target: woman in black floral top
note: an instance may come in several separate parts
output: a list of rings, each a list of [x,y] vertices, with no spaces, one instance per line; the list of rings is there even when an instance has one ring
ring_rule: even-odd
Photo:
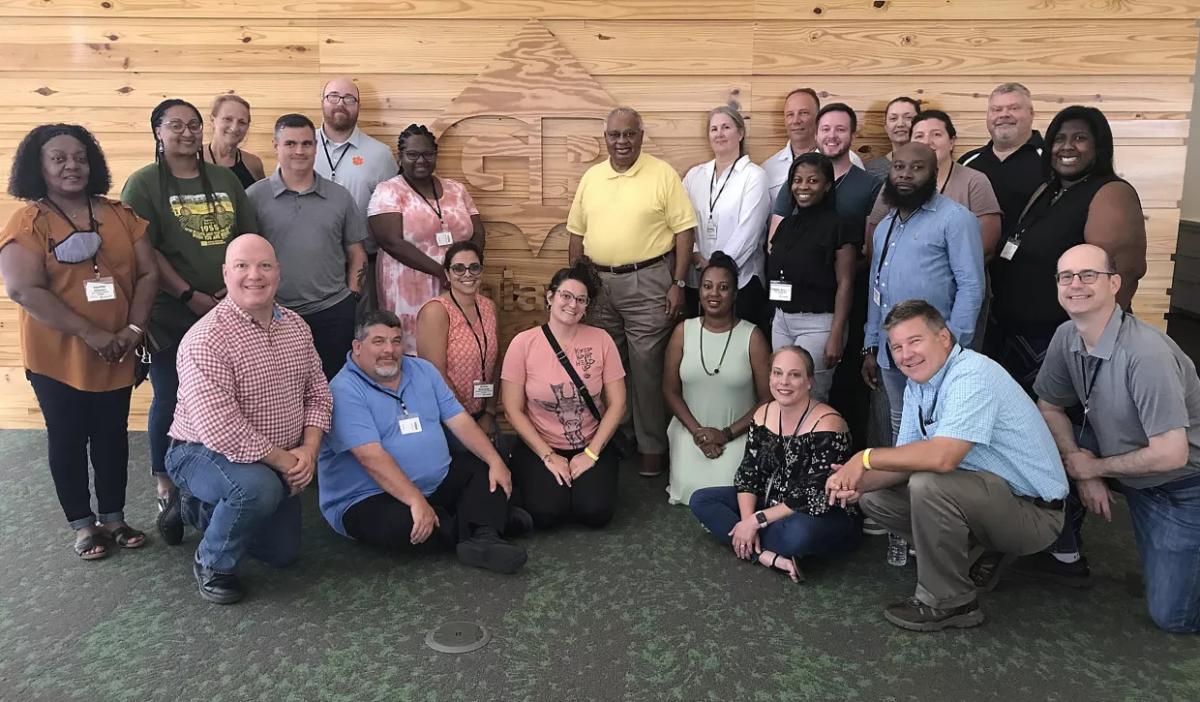
[[[736,474],[734,486],[707,488],[694,492],[689,505],[700,523],[724,543],[730,545],[737,557],[783,571],[796,583],[804,579],[796,561],[804,556],[833,554],[853,550],[860,536],[856,507],[830,505],[823,487],[835,464],[840,464],[852,455],[851,438],[845,421],[833,408],[810,397],[813,362],[808,352],[794,345],[778,349],[771,358],[770,389],[773,399],[755,411],[743,460]]]

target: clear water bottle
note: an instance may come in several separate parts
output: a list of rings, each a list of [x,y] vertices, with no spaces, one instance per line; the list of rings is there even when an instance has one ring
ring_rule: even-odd
[[[888,533],[887,563],[892,566],[903,567],[907,564],[909,553],[908,543],[903,537],[893,533]]]

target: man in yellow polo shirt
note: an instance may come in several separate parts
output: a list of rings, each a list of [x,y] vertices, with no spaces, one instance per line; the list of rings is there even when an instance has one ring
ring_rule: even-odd
[[[609,160],[590,167],[580,182],[566,223],[570,236],[569,258],[572,263],[585,253],[596,266],[603,284],[601,296],[588,309],[588,322],[605,329],[615,341],[627,370],[626,379],[634,428],[642,461],[641,476],[653,477],[661,474],[667,448],[667,415],[662,392],[664,352],[672,327],[683,311],[683,289],[693,247],[696,223],[694,211],[677,172],[668,163],[642,152],[643,126],[640,115],[629,107],[618,107],[608,114],[604,134]]]

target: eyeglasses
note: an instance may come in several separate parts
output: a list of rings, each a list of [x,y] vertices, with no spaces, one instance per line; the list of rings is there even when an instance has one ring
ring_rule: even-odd
[[[347,106],[352,107],[359,103],[359,99],[352,95],[342,95],[335,93],[329,93],[324,96],[324,101],[332,105],[343,104]]]
[[[463,276],[468,274],[478,276],[483,270],[483,265],[479,263],[465,264],[457,263],[449,266],[449,270],[457,276]]]
[[[161,123],[172,133],[179,134],[183,133],[185,129],[193,133],[199,133],[203,130],[203,125],[202,121],[194,119],[185,123],[185,122],[179,119],[172,119]]]
[[[591,300],[586,296],[577,296],[564,290],[560,290],[555,293],[561,301],[565,304],[575,303],[579,306],[587,306]]]
[[[627,129],[625,130],[609,130],[605,132],[605,137],[610,140],[615,141],[623,138],[629,140],[636,138],[641,132],[641,130]]]
[[[1082,284],[1091,284],[1096,282],[1100,275],[1114,275],[1116,272],[1104,271],[1097,271],[1089,269],[1085,269],[1077,272],[1067,271],[1062,271],[1055,274],[1055,279],[1058,285],[1064,287],[1069,286],[1077,275]]]
[[[437,159],[437,151],[416,151],[406,150],[401,152],[401,156],[406,160],[413,161],[413,162],[424,159],[427,162],[431,162]]]

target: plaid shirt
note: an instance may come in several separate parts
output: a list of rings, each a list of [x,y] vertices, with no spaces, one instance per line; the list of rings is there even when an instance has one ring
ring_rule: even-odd
[[[333,400],[307,325],[296,313],[276,305],[270,325],[265,329],[227,297],[190,329],[180,343],[177,362],[179,378],[178,403],[169,435],[180,441],[199,443],[237,463],[259,462],[275,447],[287,450],[301,445],[304,427],[311,426],[329,431]]]

